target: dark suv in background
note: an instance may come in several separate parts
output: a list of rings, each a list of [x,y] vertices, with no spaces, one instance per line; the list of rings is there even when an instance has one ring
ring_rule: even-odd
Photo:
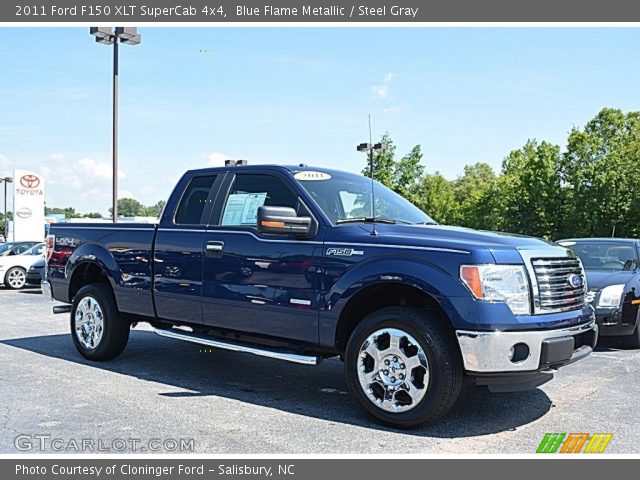
[[[640,239],[604,238],[577,238],[560,240],[557,243],[574,251],[580,259],[586,272],[588,292],[587,299],[595,308],[597,322],[602,336],[624,336],[625,343],[632,348],[640,348],[640,269]]]

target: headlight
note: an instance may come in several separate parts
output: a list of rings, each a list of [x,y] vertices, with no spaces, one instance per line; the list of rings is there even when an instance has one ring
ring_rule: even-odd
[[[514,315],[525,315],[530,314],[530,299],[528,278],[523,266],[511,265],[470,265],[461,267],[460,275],[462,280],[472,293],[476,299],[489,302],[503,302],[507,304]]]
[[[606,287],[601,291],[598,302],[597,307],[615,308],[620,306],[625,285],[623,284],[619,284],[617,285],[613,285]]]

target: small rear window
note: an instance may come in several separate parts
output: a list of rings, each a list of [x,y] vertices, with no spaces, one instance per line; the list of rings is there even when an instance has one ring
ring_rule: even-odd
[[[205,224],[202,219],[207,200],[211,189],[216,177],[214,174],[210,176],[202,176],[193,178],[186,189],[178,206],[175,218],[175,224],[192,225],[198,225]]]

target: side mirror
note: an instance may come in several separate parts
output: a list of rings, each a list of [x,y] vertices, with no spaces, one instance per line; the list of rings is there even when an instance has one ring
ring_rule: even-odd
[[[258,208],[257,217],[257,228],[259,233],[278,234],[294,234],[300,236],[304,236],[309,234],[311,229],[311,217],[298,217],[294,209],[287,207],[262,206]]]

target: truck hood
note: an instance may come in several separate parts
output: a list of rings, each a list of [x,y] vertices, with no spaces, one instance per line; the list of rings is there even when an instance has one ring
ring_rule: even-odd
[[[387,225],[380,224],[375,226],[381,241],[403,244],[419,245],[430,244],[446,245],[452,248],[464,249],[487,248],[492,250],[509,249],[540,249],[557,248],[567,250],[554,243],[537,238],[507,233],[475,230],[467,228],[441,225],[405,225],[401,224]],[[367,224],[367,230],[372,230]]]
[[[625,285],[638,273],[634,271],[613,271],[591,270],[586,270],[587,286],[589,290],[600,290],[610,285],[625,284]]]

